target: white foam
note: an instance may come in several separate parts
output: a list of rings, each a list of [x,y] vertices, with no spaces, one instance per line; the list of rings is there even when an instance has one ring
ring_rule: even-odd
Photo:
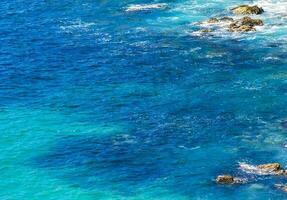
[[[66,25],[64,25],[60,26],[60,29],[65,32],[72,32],[74,30],[78,30],[87,31],[93,26],[95,26],[95,23],[82,22],[81,20],[77,20],[77,21],[72,22]]]
[[[165,3],[159,3],[155,4],[134,4],[130,5],[126,8],[126,12],[144,11],[148,10],[159,9],[165,9],[167,8],[167,4]]]
[[[254,165],[252,165],[242,162],[239,163],[239,168],[243,171],[250,174],[265,175],[269,175],[274,174],[274,172],[266,170],[261,169]]]

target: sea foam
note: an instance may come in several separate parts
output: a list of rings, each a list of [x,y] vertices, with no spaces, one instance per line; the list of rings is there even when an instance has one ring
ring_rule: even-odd
[[[158,3],[156,4],[134,4],[130,5],[126,8],[126,12],[144,11],[156,9],[165,9],[167,8],[167,4],[165,3]]]

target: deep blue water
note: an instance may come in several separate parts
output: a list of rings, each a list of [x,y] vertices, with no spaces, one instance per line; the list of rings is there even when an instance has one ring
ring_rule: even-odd
[[[275,183],[287,183],[287,177],[262,176],[246,173],[239,169],[239,161],[254,165],[270,162],[279,162],[283,167],[287,166],[286,129],[281,124],[286,120],[287,84],[287,34],[286,2],[282,0],[238,1],[202,0],[147,1],[141,0],[117,1],[109,0],[65,0],[61,1],[47,0],[37,1],[3,0],[0,4],[0,153],[0,200],[37,200],[41,199],[84,200],[96,199],[135,200],[252,199],[287,199],[287,194],[274,187]],[[222,31],[212,36],[199,36],[195,34],[198,28],[194,23],[215,16],[230,15],[228,8],[242,3],[262,5],[266,12],[257,18],[264,20],[265,25],[255,33],[235,34]],[[213,181],[217,175],[228,173],[248,179],[246,184],[228,186],[218,185]],[[133,4],[149,4],[167,3],[168,9],[128,12],[127,8]]]

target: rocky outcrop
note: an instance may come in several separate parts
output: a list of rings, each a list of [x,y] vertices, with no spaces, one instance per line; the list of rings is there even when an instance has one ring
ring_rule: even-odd
[[[220,21],[216,18],[211,18],[205,22],[209,23],[218,23]]]
[[[232,22],[235,20],[233,18],[229,17],[224,17],[220,18],[220,21],[223,22]]]
[[[239,19],[239,23],[241,23],[241,25],[254,26],[262,26],[264,25],[262,20],[258,19],[253,19],[249,17],[246,17],[242,18],[240,21]]]
[[[212,24],[223,22],[232,22],[235,20],[233,18],[229,17],[225,17],[217,18],[213,17],[209,19],[208,20],[203,22],[203,23]]]
[[[256,26],[263,26],[263,21],[259,19],[253,19],[249,17],[243,17],[242,19],[238,20],[237,20],[229,25],[229,31],[232,32],[245,32],[256,31]]]
[[[245,180],[237,177],[234,177],[230,175],[219,175],[218,177],[217,175],[216,182],[216,183],[221,184],[241,184],[245,182]]]
[[[270,164],[266,164],[258,165],[257,168],[262,171],[261,172],[272,175],[282,175],[286,176],[287,174],[287,173],[286,169],[282,169],[279,163],[268,163]]]
[[[234,177],[230,175],[219,175],[218,177],[217,175],[216,181],[217,183],[222,184],[233,184],[234,182]]]
[[[244,171],[248,173],[251,173],[261,175],[278,175],[287,176],[287,171],[284,169],[282,169],[279,163],[270,163],[258,165],[251,165],[244,163],[240,163],[240,168]]]
[[[241,5],[231,9],[232,12],[237,15],[246,15],[257,14],[255,15],[262,14],[264,12],[263,8],[256,6]]]
[[[269,173],[274,172],[275,172],[281,169],[281,167],[279,163],[269,163],[267,164],[262,164],[257,166],[257,168],[261,170],[267,172],[271,172]]]
[[[203,29],[193,32],[197,35],[210,35],[211,32],[220,32],[220,29],[221,30],[232,32],[255,32],[257,26],[263,26],[264,24],[262,20],[260,19],[254,19],[250,17],[246,16],[240,19],[234,19],[231,17],[226,16],[224,17],[213,17],[205,21],[200,22],[195,24],[203,27]],[[264,11],[261,7],[255,6],[242,5],[231,9],[234,14],[248,15],[253,14],[260,14],[264,12]]]

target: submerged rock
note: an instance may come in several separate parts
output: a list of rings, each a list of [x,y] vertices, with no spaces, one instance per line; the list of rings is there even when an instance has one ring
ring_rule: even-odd
[[[245,5],[241,5],[231,9],[234,14],[239,15],[244,15],[257,14],[255,15],[262,14],[264,12],[263,8],[256,6],[258,5],[252,6]]]
[[[200,32],[203,33],[211,33],[213,31],[210,29],[201,29]]]
[[[211,18],[205,22],[209,23],[218,23],[220,21],[216,18]]]
[[[287,120],[283,121],[280,123],[282,128],[287,129],[287,121],[285,121]]]
[[[233,18],[229,17],[223,17],[219,19],[219,21],[226,22],[232,22],[235,20]]]
[[[223,17],[219,18],[213,17],[203,22],[204,23],[213,24],[223,22],[232,22],[235,20],[233,18],[229,17]]]
[[[229,31],[232,32],[245,32],[256,31],[255,26],[263,26],[263,21],[259,19],[253,19],[249,17],[243,17],[243,18],[238,20],[234,22],[229,25]]]

